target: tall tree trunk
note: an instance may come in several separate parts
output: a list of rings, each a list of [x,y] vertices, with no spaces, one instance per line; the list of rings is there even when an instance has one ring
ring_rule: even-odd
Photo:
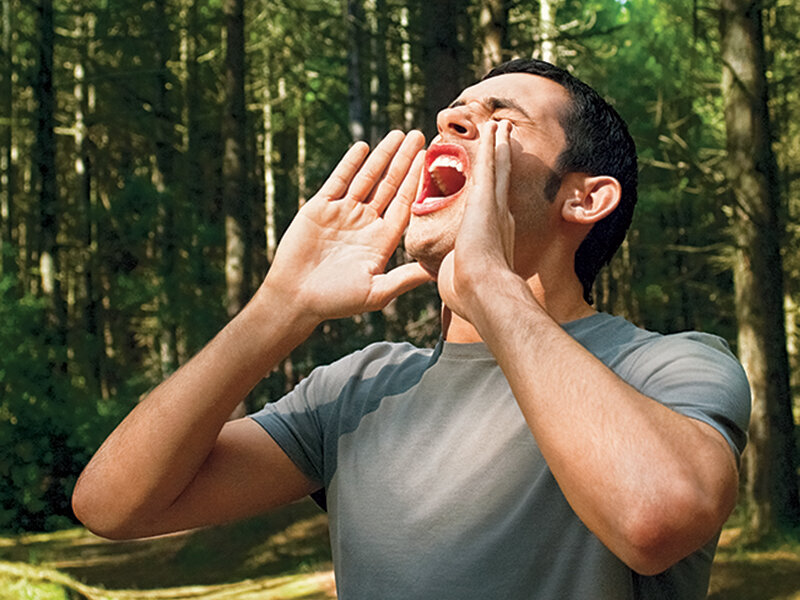
[[[50,300],[52,320],[52,343],[58,350],[66,346],[66,307],[62,294],[59,274],[58,229],[58,206],[55,151],[55,92],[53,82],[54,54],[53,0],[42,0],[38,6],[39,52],[38,75],[35,89],[37,102],[37,125],[36,150],[39,188],[39,223],[40,231],[39,260],[41,293]],[[58,358],[60,370],[65,371],[67,366]]]
[[[298,209],[302,207],[307,200],[307,143],[306,127],[305,104],[301,99],[298,109],[297,142],[297,200]]]
[[[223,5],[226,23],[225,89],[226,95],[226,107],[223,117],[223,206],[225,214],[226,249],[225,270],[227,294],[227,312],[231,317],[240,311],[247,299],[247,250],[246,187],[245,151],[246,147],[245,110],[244,0],[225,0]]]
[[[481,60],[478,77],[482,76],[503,60],[503,49],[505,45],[507,32],[509,0],[482,0],[480,9],[479,20],[481,39]]]
[[[249,261],[248,252],[249,243],[246,193],[247,189],[246,150],[245,61],[244,0],[224,0],[223,6],[226,22],[225,84],[226,104],[222,125],[224,150],[223,163],[223,205],[225,216],[226,254],[225,259],[226,293],[226,309],[230,318],[236,315],[246,303],[249,291],[247,283],[249,279],[248,272]],[[231,414],[231,419],[244,416],[246,408],[242,401]]]
[[[89,384],[98,397],[108,398],[108,387],[105,376],[106,370],[105,346],[103,339],[103,318],[97,274],[97,246],[98,242],[96,216],[96,206],[92,164],[88,134],[88,123],[95,106],[95,93],[92,85],[87,82],[84,64],[89,64],[93,60],[95,25],[95,17],[91,12],[77,17],[80,46],[84,53],[74,67],[76,109],[75,118],[75,141],[77,156],[75,166],[84,217],[83,241],[86,248],[86,258],[83,275],[83,293],[85,297],[85,305],[83,311],[84,327],[88,335],[87,364],[84,368],[88,371]]]
[[[352,141],[363,140],[367,131],[367,121],[365,113],[365,106],[369,104],[365,103],[364,72],[366,41],[364,22],[365,11],[361,0],[346,0],[346,29],[349,41],[348,58],[348,121]]]
[[[421,0],[420,18],[423,31],[422,39],[423,43],[425,95],[423,113],[423,131],[428,139],[436,135],[436,118],[439,111],[450,104],[462,90],[464,82],[464,69],[471,62],[459,39],[459,32],[462,31],[467,21],[465,17],[467,8],[465,0]]]
[[[555,42],[556,32],[555,21],[557,8],[555,0],[540,0],[540,17],[541,59],[554,64],[557,59],[556,45]]]
[[[154,103],[156,161],[153,177],[156,188],[160,194],[159,211],[160,220],[159,227],[161,246],[155,250],[159,256],[161,287],[159,298],[159,310],[160,326],[158,338],[162,374],[168,375],[178,367],[178,355],[177,290],[179,286],[178,251],[175,221],[175,201],[165,194],[174,182],[175,144],[169,94],[170,81],[168,62],[170,58],[172,41],[165,0],[156,0],[153,13],[154,20],[155,44],[154,60],[156,72],[156,85]]]
[[[268,70],[266,70],[264,79],[263,102],[263,161],[265,221],[265,240],[267,261],[271,264],[274,258],[277,242],[275,211],[275,189],[274,172],[272,159],[273,147],[273,128],[271,83]],[[268,58],[266,64],[270,64]]]
[[[753,397],[750,442],[745,461],[746,490],[749,512],[749,534],[756,538],[798,522],[800,518],[794,441],[783,307],[783,270],[780,249],[783,231],[779,218],[780,204],[775,161],[771,145],[760,3],[753,0],[721,0],[721,49],[724,68],[722,82],[724,100],[728,158],[727,173],[735,201],[735,231],[737,258],[734,272],[739,352],[749,377]]]
[[[387,131],[389,127],[389,120],[388,109],[390,100],[389,71],[387,52],[389,17],[387,4],[386,0],[374,0],[371,5],[371,16],[370,20],[371,42],[370,97],[370,118],[371,128],[370,137],[372,145],[376,144]]]
[[[190,270],[197,281],[207,282],[211,277],[213,260],[207,254],[212,251],[204,240],[203,233],[214,220],[212,216],[215,212],[210,207],[208,188],[201,157],[202,145],[200,130],[199,103],[201,95],[196,92],[199,85],[197,51],[197,3],[193,0],[181,0],[179,11],[180,29],[179,53],[180,65],[178,74],[181,96],[181,120],[182,125],[180,175],[182,183],[176,191],[181,207],[191,225],[191,231],[186,248]],[[182,363],[195,353],[205,340],[205,332],[186,330],[178,345],[178,362]]]
[[[4,59],[5,69],[2,75],[2,90],[0,90],[0,113],[5,122],[0,122],[2,133],[0,140],[0,253],[0,276],[16,274],[15,262],[13,253],[14,241],[14,187],[15,183],[13,157],[13,78],[12,21],[11,0],[2,0],[2,36],[0,40],[0,50]]]
[[[403,126],[405,130],[410,130],[414,125],[414,98],[412,88],[412,75],[413,69],[411,55],[411,49],[409,25],[409,10],[407,6],[401,7],[401,29],[402,35],[401,54],[401,58],[403,82]]]

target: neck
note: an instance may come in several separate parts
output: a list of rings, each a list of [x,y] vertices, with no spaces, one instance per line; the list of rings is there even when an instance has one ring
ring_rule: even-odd
[[[526,281],[535,300],[555,322],[561,324],[591,315],[597,311],[583,299],[582,286],[575,276],[569,282],[556,287],[548,287],[539,275],[535,274]],[[443,336],[446,341],[454,343],[471,343],[484,341],[474,326],[468,321],[452,311],[448,307],[443,305],[442,310],[442,326]]]

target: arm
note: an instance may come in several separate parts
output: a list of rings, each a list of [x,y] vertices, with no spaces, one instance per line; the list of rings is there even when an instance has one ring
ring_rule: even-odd
[[[500,364],[539,447],[568,502],[582,521],[606,546],[635,571],[645,574],[657,574],[706,543],[720,528],[735,504],[738,476],[733,453],[721,435],[710,426],[674,412],[628,385],[562,330],[537,301],[529,285],[512,270],[514,224],[504,200],[510,168],[507,128],[490,124],[482,133],[477,177],[482,177],[482,194],[470,198],[454,250],[443,262],[438,285],[446,305],[476,328]]]
[[[346,154],[322,189],[298,214],[282,240],[266,279],[249,304],[195,357],[154,390],[111,434],[81,475],[72,498],[75,514],[93,531],[112,538],[141,537],[242,518],[306,495],[315,488],[262,429],[249,419],[225,423],[232,410],[273,366],[305,339],[322,320],[380,308],[396,296],[430,279],[426,272],[414,263],[383,273],[406,225],[421,164],[418,153],[424,142],[421,134],[392,132],[366,160],[367,144],[357,144]]]

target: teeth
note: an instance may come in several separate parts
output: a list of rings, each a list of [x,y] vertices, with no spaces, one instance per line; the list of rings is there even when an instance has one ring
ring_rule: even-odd
[[[461,162],[454,157],[446,155],[440,155],[434,159],[429,168],[429,172],[433,172],[436,168],[443,167],[448,167],[456,169],[458,172],[463,173],[464,168]]]

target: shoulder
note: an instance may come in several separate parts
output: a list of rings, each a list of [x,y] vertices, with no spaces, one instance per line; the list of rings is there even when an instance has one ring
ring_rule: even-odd
[[[634,377],[641,384],[667,370],[677,371],[676,375],[686,379],[703,376],[708,377],[721,376],[732,379],[739,387],[748,387],[744,371],[725,340],[717,335],[692,331],[669,334],[662,334],[639,327],[621,317],[599,313],[590,317],[566,325],[564,329],[589,350],[624,378]]]
[[[309,405],[327,404],[338,397],[350,395],[357,389],[364,389],[364,386],[373,386],[381,382],[386,383],[403,377],[408,378],[412,372],[423,372],[430,361],[434,350],[417,347],[408,343],[378,342],[369,345],[362,349],[347,355],[327,365],[317,367],[290,392],[289,396],[302,396]]]
[[[632,347],[620,369],[620,374],[632,385],[647,396],[686,416],[705,422],[719,431],[727,440],[738,458],[746,443],[751,408],[750,387],[744,369],[723,338],[710,334],[690,331],[665,335],[657,334],[642,336]]]
[[[671,372],[674,378],[704,381],[714,381],[729,389],[737,389],[749,396],[749,385],[743,368],[724,339],[716,335],[692,331],[664,335],[659,335],[641,346],[635,354],[635,366],[645,374],[648,379],[662,376],[666,372]]]

